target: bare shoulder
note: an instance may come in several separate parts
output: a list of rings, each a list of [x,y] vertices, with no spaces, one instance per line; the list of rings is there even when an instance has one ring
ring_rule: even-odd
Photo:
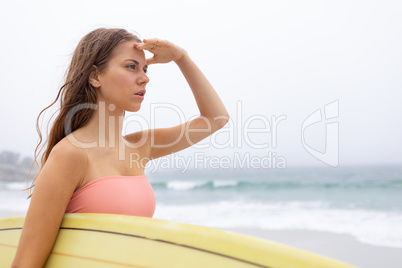
[[[50,155],[48,156],[50,157],[56,158],[59,160],[68,160],[69,163],[64,163],[69,165],[70,161],[73,164],[78,164],[82,166],[86,165],[88,160],[87,155],[84,149],[72,144],[72,143],[68,141],[69,140],[65,138],[61,140],[52,148]]]
[[[74,177],[77,184],[82,179],[86,171],[88,160],[87,154],[84,149],[76,146],[71,143],[66,139],[62,139],[53,147],[51,151],[48,159],[44,168],[51,172],[51,174],[59,174],[58,178],[69,177]]]

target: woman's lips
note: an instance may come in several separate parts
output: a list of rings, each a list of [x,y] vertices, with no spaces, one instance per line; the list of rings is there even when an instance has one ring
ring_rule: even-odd
[[[134,94],[134,95],[142,100],[144,99],[144,94],[145,96],[146,91],[147,90],[143,89],[141,90]]]
[[[144,99],[144,96],[143,96],[136,94],[135,95],[136,97],[142,100]]]

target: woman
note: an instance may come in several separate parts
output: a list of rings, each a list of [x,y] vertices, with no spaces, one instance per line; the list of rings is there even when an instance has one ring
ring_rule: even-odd
[[[12,267],[43,267],[53,247],[63,215],[67,212],[110,213],[152,217],[155,207],[155,201],[152,189],[144,173],[144,167],[148,161],[182,150],[202,140],[224,126],[230,118],[221,100],[211,85],[191,59],[185,50],[168,41],[156,39],[141,40],[123,29],[110,29],[100,28],[89,33],[80,42],[75,50],[67,74],[66,80],[53,104],[62,94],[60,112],[51,129],[46,150],[43,155],[41,166],[34,180],[35,186],[14,261]],[[137,112],[146,94],[146,86],[149,80],[146,74],[148,65],[173,61],[177,64],[191,88],[201,115],[195,119],[173,127],[139,131],[125,136],[122,135],[122,123],[125,111]],[[144,49],[153,53],[153,57],[145,59]],[[130,159],[136,159],[134,165]]]

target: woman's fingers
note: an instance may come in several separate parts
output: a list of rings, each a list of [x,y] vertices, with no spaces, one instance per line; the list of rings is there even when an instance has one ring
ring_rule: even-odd
[[[159,46],[161,45],[161,41],[158,39],[155,38],[151,39],[144,39],[143,42],[142,48],[150,51],[155,49]]]
[[[156,37],[151,39],[144,39],[142,43],[138,43],[134,44],[134,48],[141,50],[147,50],[153,53],[153,57],[147,60],[147,64],[166,63],[179,59],[185,52],[183,49],[173,44],[166,40],[157,39]]]
[[[160,43],[160,40],[156,38],[152,38],[150,39],[143,39],[143,43],[148,44],[148,43],[153,44],[153,43],[157,44]]]
[[[158,39],[145,39],[144,38],[143,43],[135,43],[134,46],[136,49],[143,50],[147,50],[153,53],[155,52],[155,50],[160,42],[159,41]],[[146,58],[147,64],[148,65],[149,65],[157,63],[157,61],[155,58],[155,56],[152,57],[147,59]]]

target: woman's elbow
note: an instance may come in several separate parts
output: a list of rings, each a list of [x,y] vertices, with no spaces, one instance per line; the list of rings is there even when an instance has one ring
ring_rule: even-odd
[[[224,127],[228,122],[230,119],[230,118],[229,114],[225,114],[223,115],[217,116],[214,121],[215,121],[217,128],[220,129]]]

